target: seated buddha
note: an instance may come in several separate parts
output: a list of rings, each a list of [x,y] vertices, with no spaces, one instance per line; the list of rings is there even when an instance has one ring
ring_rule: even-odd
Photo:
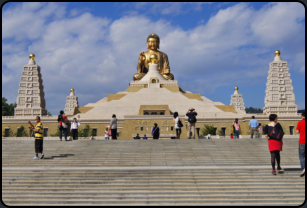
[[[147,73],[149,68],[149,64],[151,63],[150,58],[151,55],[156,55],[158,58],[157,62],[159,71],[166,79],[170,80],[174,80],[174,75],[170,73],[170,69],[169,65],[168,56],[164,53],[156,49],[159,49],[159,42],[160,44],[159,36],[153,33],[147,37],[147,47],[148,51],[140,53],[139,56],[137,68],[137,72],[138,73],[134,74],[133,79],[134,81],[138,81],[142,79],[146,74]]]

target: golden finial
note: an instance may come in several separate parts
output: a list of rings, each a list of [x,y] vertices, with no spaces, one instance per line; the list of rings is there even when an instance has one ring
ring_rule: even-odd
[[[237,87],[234,88],[237,92],[239,88]]]
[[[73,92],[74,92],[74,89],[72,87],[70,91]]]
[[[158,56],[156,54],[153,54],[150,56],[150,60],[151,62],[156,64],[157,60],[158,60]]]
[[[280,51],[278,50],[275,51],[275,56],[280,56]]]
[[[34,54],[30,54],[29,57],[32,61],[33,60],[35,59],[35,55]]]

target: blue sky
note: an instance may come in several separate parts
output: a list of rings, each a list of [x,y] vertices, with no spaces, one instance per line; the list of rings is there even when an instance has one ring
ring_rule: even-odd
[[[134,73],[137,71],[136,66],[139,53],[146,50],[146,37],[153,32],[160,36],[160,50],[169,56],[170,68],[181,88],[228,105],[235,86],[239,86],[239,91],[243,96],[245,106],[263,108],[269,65],[274,59],[274,50],[281,50],[281,59],[288,62],[296,101],[299,109],[305,109],[305,10],[302,4],[295,2],[270,3],[266,2],[246,3],[167,3],[163,2],[153,3],[77,3],[40,3],[9,2],[2,7],[2,96],[7,98],[9,103],[16,102],[23,66],[28,63],[30,52],[36,55],[35,61],[41,68],[47,110],[56,116],[65,106],[66,98],[70,93],[70,89],[74,88],[80,106],[96,102],[110,94],[114,94],[127,89]]]

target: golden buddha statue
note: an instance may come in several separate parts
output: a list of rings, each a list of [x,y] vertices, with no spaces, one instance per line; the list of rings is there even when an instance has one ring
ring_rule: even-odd
[[[174,80],[174,75],[170,73],[170,69],[169,65],[168,56],[164,53],[156,49],[159,49],[159,42],[160,44],[159,36],[153,33],[147,37],[147,47],[148,51],[140,53],[139,56],[137,68],[137,72],[133,77],[133,81],[137,81],[141,79],[145,76],[148,71],[149,67],[149,65],[151,62],[150,58],[153,54],[157,56],[157,60],[154,61],[158,64],[158,69],[163,76],[167,79],[170,80]]]

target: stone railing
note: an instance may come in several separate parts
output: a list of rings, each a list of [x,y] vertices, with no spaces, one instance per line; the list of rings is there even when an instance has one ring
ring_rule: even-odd
[[[139,85],[150,84],[152,84],[147,81],[130,81],[130,86],[132,85],[136,86],[134,85]],[[167,80],[163,81],[165,80],[161,80],[160,79],[159,84],[170,84],[175,85],[173,84],[178,84],[177,80]]]
[[[36,117],[37,116],[2,116],[2,119],[32,119]],[[42,119],[45,118],[57,118],[57,116],[52,116],[44,115],[39,117]]]

